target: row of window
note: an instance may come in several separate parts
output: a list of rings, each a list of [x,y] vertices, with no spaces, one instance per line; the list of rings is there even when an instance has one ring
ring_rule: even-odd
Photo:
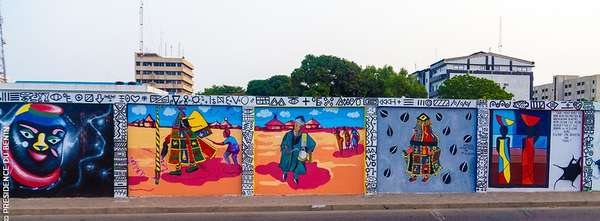
[[[585,84],[585,82],[578,82],[577,81],[576,86],[584,86]],[[567,88],[571,88],[572,86],[572,84],[565,84],[565,86],[563,87]],[[592,80],[592,84],[595,84],[595,80]]]
[[[185,64],[181,63],[173,62],[136,62],[136,66],[147,66],[164,67],[181,67]]]
[[[180,76],[184,73],[183,72],[177,71],[153,71],[145,70],[142,72],[138,70],[136,73],[137,74],[143,73],[145,75],[149,75],[153,74],[158,75],[167,75]]]
[[[144,80],[146,79],[142,80],[139,79],[135,81],[139,83],[148,83],[165,84],[184,84],[188,86],[192,86],[192,85],[186,82],[179,80]]]
[[[163,89],[169,93],[176,93],[189,92],[182,89]]]
[[[455,70],[486,70],[507,71],[511,71],[509,66],[497,66],[487,65],[489,66],[483,65],[476,65],[470,64],[472,65],[449,65],[449,68]],[[530,72],[532,68],[528,67],[514,67],[513,66],[512,71],[519,72]]]

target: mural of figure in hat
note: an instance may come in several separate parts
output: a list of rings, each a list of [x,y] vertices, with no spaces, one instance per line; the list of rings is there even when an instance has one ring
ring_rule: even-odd
[[[293,180],[297,185],[299,182],[299,175],[303,175],[306,174],[306,167],[305,162],[311,160],[312,153],[315,149],[316,143],[314,140],[303,128],[305,121],[303,116],[298,116],[295,120],[294,128],[285,134],[281,143],[281,156],[279,164],[283,174],[282,179],[283,181],[287,180],[288,173],[293,172]]]
[[[438,136],[432,132],[431,126],[432,122],[430,118],[426,114],[422,114],[417,117],[417,119],[413,134],[410,140],[410,144],[406,150],[403,150],[404,155],[404,159],[407,165],[406,171],[409,176],[409,182],[415,182],[418,176],[422,176],[422,182],[427,182],[431,175],[437,176],[441,170],[442,167],[439,161],[441,152],[440,148],[438,146]]]
[[[160,155],[167,158],[167,163],[177,166],[174,171],[169,172],[169,174],[177,176],[182,174],[182,166],[188,166],[185,170],[187,173],[191,173],[199,169],[198,164],[203,162],[213,157],[216,152],[216,148],[202,139],[206,137],[212,133],[207,122],[199,112],[195,111],[192,112],[189,117],[185,115],[184,111],[180,110],[169,135],[165,139],[163,143],[163,148]]]

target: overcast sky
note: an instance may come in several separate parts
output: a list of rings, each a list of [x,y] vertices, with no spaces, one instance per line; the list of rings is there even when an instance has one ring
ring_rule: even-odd
[[[147,51],[158,51],[161,37],[173,47],[173,56],[178,54],[178,43],[182,45],[185,55],[195,66],[195,90],[215,84],[227,84],[243,86],[251,79],[266,78],[274,74],[288,74],[299,65],[305,54],[328,54],[350,59],[361,65],[393,65],[398,71],[402,66],[411,72],[429,65],[442,58],[460,56],[491,49],[496,53],[499,37],[499,16],[503,18],[503,54],[535,61],[534,76],[535,84],[550,83],[554,74],[576,74],[583,75],[600,74],[600,5],[597,1],[509,0],[495,1],[477,0],[405,1],[361,0],[266,0],[212,1],[190,0],[145,0],[144,15],[145,19],[144,38]],[[9,80],[130,81],[134,78],[134,52],[138,49],[139,31],[138,20],[139,0],[2,0],[2,13],[4,20],[5,53]]]

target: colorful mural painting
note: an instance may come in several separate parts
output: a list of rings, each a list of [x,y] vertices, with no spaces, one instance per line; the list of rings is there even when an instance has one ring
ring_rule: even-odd
[[[551,137],[550,142],[550,159],[549,182],[553,185],[548,187],[553,191],[580,191],[582,185],[581,181],[583,168],[582,143],[582,132],[583,112],[579,111],[552,111]]]
[[[490,116],[490,144],[489,187],[496,188],[548,188],[548,177],[550,154],[550,140],[551,112],[547,111],[503,110],[492,110]]]
[[[432,109],[410,108],[389,108],[379,108],[377,125],[378,165],[378,192],[475,192],[476,158],[476,109]]]
[[[589,153],[589,157],[585,159],[585,165],[587,169],[588,167],[589,173],[589,179],[591,182],[591,190],[596,191],[600,191],[600,131],[596,130],[593,134],[592,147],[588,152]],[[600,111],[594,111],[594,128],[600,128]]]
[[[10,197],[113,197],[113,138],[112,105],[100,104],[54,104],[32,103],[0,103],[0,125],[2,129],[3,151],[3,167],[7,167],[10,172]]]
[[[364,190],[364,151],[365,147],[364,108],[266,108],[260,107],[255,109],[255,130],[254,135],[255,167],[255,195],[319,194],[362,194]]]
[[[241,158],[240,154],[241,146],[241,107],[225,106],[186,106],[164,105],[128,105],[128,140],[129,196],[165,195],[169,196],[184,195],[241,195]]]

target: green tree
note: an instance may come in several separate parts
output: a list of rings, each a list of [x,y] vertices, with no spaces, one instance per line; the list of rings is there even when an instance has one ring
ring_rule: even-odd
[[[205,91],[201,93],[197,93],[197,94],[204,95],[245,95],[245,90],[241,87],[237,86],[221,85],[214,85],[212,86],[203,90]]]
[[[290,77],[283,75],[276,75],[264,80],[253,80],[248,83],[247,88],[246,95],[264,96],[291,96],[295,95],[293,90],[292,90]]]
[[[438,95],[440,98],[457,99],[511,99],[514,95],[511,93],[507,92],[497,84],[494,81],[482,78],[475,77],[467,74],[468,75],[461,75],[453,77],[447,80],[439,87],[438,91]]]
[[[399,73],[394,71],[393,67],[387,65],[381,68],[369,66],[362,70],[360,74],[361,96],[370,97],[403,97],[401,96],[417,98],[427,97],[427,90],[415,79],[408,77],[408,74],[406,70],[402,68]]]
[[[296,68],[291,74],[291,84],[295,94],[299,96],[360,96],[360,86],[358,76],[362,69],[354,62],[333,56],[324,55],[318,56],[310,55],[306,55],[299,68]]]

